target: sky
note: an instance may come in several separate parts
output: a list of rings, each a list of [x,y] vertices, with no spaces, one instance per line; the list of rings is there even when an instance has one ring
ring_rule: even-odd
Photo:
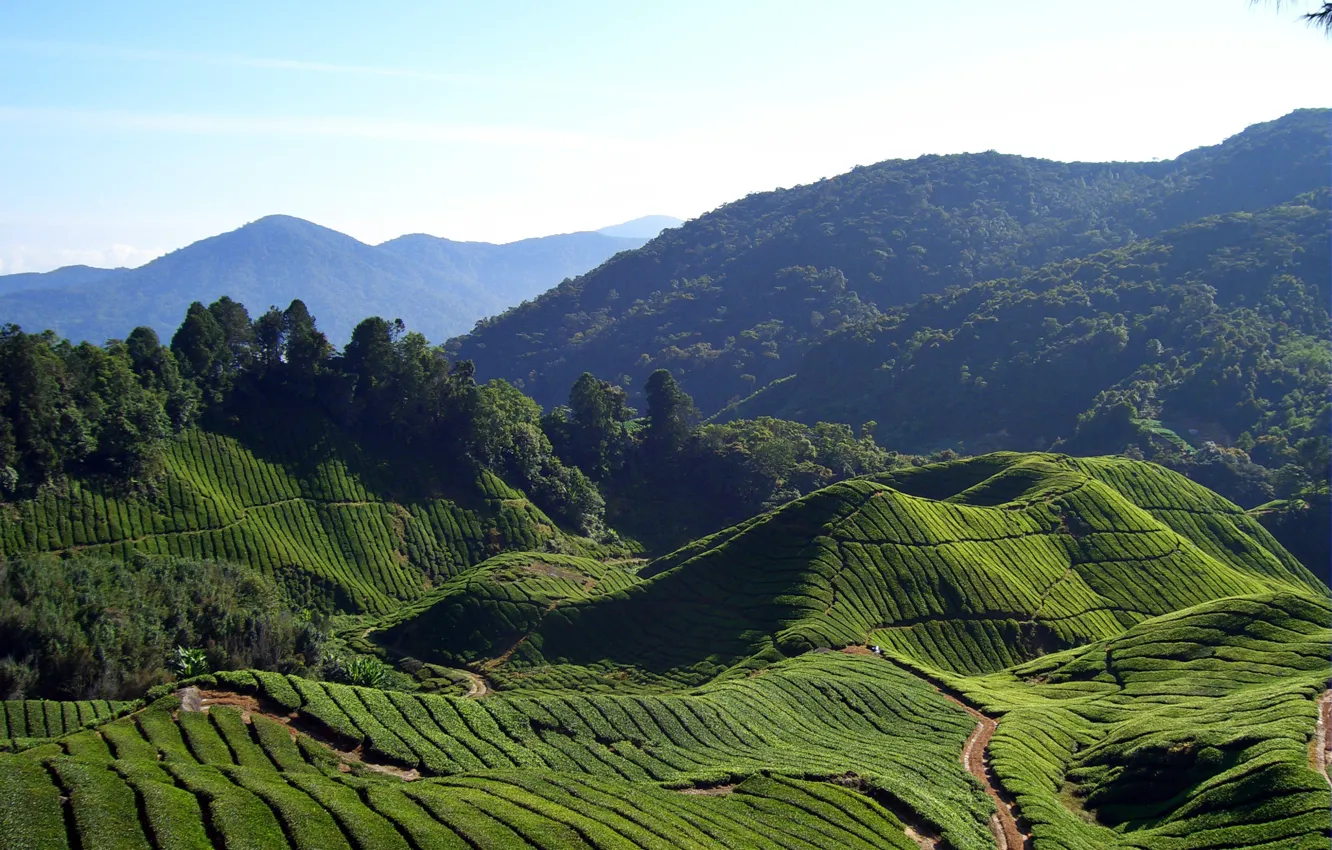
[[[602,227],[649,213],[691,218],[747,194],[806,183],[885,159],[986,150],[1068,160],[1141,160],[1172,157],[1302,107],[1332,106],[1332,40],[1296,20],[1305,3],[1252,4],[1245,0],[1117,0],[1113,3],[1019,0],[785,2],[781,0],[486,2],[305,2],[151,3],[0,0],[0,275],[68,265],[130,266],[272,213],[300,216],[373,244],[408,232],[495,242]]]

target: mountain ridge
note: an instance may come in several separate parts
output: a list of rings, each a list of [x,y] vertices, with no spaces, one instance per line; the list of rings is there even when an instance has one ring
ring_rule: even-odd
[[[1210,214],[1259,210],[1327,185],[1326,162],[1332,142],[1326,110],[1303,110],[1246,129],[1222,143],[1158,163],[1066,163],[993,153],[924,157],[883,162],[807,185],[750,195],[666,232],[644,246],[477,326],[476,330],[449,343],[460,357],[474,360],[481,377],[505,377],[546,406],[557,405],[578,375],[589,370],[637,395],[648,372],[669,367],[706,415],[790,373],[808,346],[826,333],[872,318],[876,311],[946,289],[1020,274],[1023,270],[1112,248]]]
[[[42,274],[0,275],[0,319],[37,330],[49,328],[76,341],[121,338],[135,325],[146,324],[168,337],[177,318],[192,301],[209,302],[225,294],[257,310],[297,298],[304,299],[336,342],[346,341],[355,323],[370,314],[409,318],[412,327],[439,341],[466,329],[478,319],[533,296],[573,274],[583,272],[619,252],[637,247],[645,240],[585,232],[540,237],[501,244],[461,242],[415,233],[372,246],[345,234],[293,216],[277,214],[262,217],[236,229],[194,242],[134,269],[98,269],[73,265]]]

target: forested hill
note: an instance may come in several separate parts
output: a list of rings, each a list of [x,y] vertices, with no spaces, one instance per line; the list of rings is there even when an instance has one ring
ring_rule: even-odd
[[[410,319],[414,327],[439,340],[468,329],[478,319],[522,302],[568,277],[590,270],[617,252],[638,247],[647,240],[586,232],[556,235],[500,245],[476,242],[459,242],[422,234],[407,235],[374,247],[344,234],[295,217],[274,215],[190,245],[136,269],[105,270],[74,267],[43,274],[0,276],[0,321],[35,329],[52,329],[68,339],[98,343],[121,336],[137,325],[146,325],[164,336],[171,334],[190,302],[210,302],[222,296],[261,308],[301,298],[316,312],[334,343],[346,343],[355,324],[370,313]]]
[[[458,356],[476,361],[479,376],[509,378],[544,405],[561,403],[570,384],[585,370],[617,382],[637,397],[645,377],[656,368],[669,368],[706,414],[794,372],[804,351],[825,334],[945,288],[1016,276],[1048,264],[1116,248],[1208,215],[1264,209],[1328,185],[1329,110],[1301,110],[1169,161],[1146,163],[1061,163],[990,152],[889,161],[808,185],[750,196],[664,233],[644,246],[478,326],[474,332],[453,342]]]
[[[1329,405],[1328,191],[1268,210],[1211,217],[1120,248],[1048,266],[1016,279],[995,281],[931,296],[826,338],[811,348],[796,374],[725,410],[720,419],[761,415],[861,423],[874,420],[884,443],[907,450],[1047,447],[1059,440],[1080,454],[1137,450],[1149,457],[1164,451],[1175,466],[1228,460],[1227,479],[1194,476],[1250,507],[1272,496],[1246,455],[1217,455],[1218,447],[1237,447],[1270,472],[1303,461],[1311,474],[1325,479]]]

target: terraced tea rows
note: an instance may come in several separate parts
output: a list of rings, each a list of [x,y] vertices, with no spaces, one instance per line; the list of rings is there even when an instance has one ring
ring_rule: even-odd
[[[47,736],[11,738],[0,758],[0,848],[448,848],[567,847],[1004,848],[1029,838],[1031,850],[1311,850],[1328,844],[1332,799],[1323,761],[1328,733],[1319,712],[1332,676],[1332,600],[1328,591],[1235,507],[1172,474],[1128,461],[999,455],[840,484],[690,546],[642,569],[570,556],[515,551],[492,557],[369,623],[369,638],[394,653],[466,667],[488,687],[469,698],[369,689],[254,671],[215,673],[130,715],[78,726],[80,703],[6,703],[5,728],[40,717]]]
[[[126,702],[99,700],[76,701],[30,700],[8,700],[0,704],[0,750],[6,751],[31,746],[36,739],[56,738],[113,718],[137,706],[137,702]]]
[[[0,513],[0,554],[79,551],[127,559],[134,553],[226,560],[250,565],[284,585],[305,577],[334,594],[340,607],[367,612],[390,612],[403,600],[415,599],[433,582],[448,580],[503,549],[536,549],[559,533],[549,519],[516,492],[488,473],[457,487],[474,503],[469,507],[442,498],[399,505],[372,492],[335,451],[310,462],[291,447],[289,465],[261,459],[232,438],[192,429],[172,443],[166,459],[166,474],[157,496],[116,497],[75,481],[63,492],[47,490],[37,499],[17,503]]]
[[[1211,848],[1326,848],[1329,828],[1329,784],[1315,768],[1314,742],[1318,708],[1314,697],[1329,686],[1332,608],[1326,601],[1288,593],[1217,601],[1145,622],[1112,640],[1061,653],[983,678],[950,681],[1003,719],[990,747],[995,768],[1028,820],[1038,849],[1146,848],[1176,850]]]
[[[1079,462],[1053,455],[996,455],[829,487],[679,555],[668,556],[666,571],[644,570],[650,578],[620,594],[556,606],[546,617],[538,640],[528,641],[493,674],[499,686],[590,684],[579,669],[626,670],[631,682],[704,682],[747,656],[876,642],[911,663],[951,672],[988,673],[1056,649],[1111,637],[1145,619],[1218,598],[1280,590],[1326,594],[1326,589],[1241,510],[1178,475],[1126,460]]]
[[[47,824],[46,846],[162,847],[188,835],[232,846],[361,847],[415,846],[556,847],[596,846],[915,847],[886,802],[922,829],[939,830],[958,849],[988,847],[988,801],[956,759],[974,724],[968,716],[916,678],[877,659],[831,654],[794,659],[753,678],[709,686],[694,694],[663,698],[562,695],[472,700],[376,691],[266,674],[231,674],[226,682],[253,695],[205,691],[206,712],[179,710],[180,700],[166,697],[140,713],[8,758],[0,769],[9,794],[0,793],[0,847],[23,847],[21,830]],[[62,815],[61,797],[68,799],[70,828]],[[21,813],[11,802],[15,797],[28,801]]]

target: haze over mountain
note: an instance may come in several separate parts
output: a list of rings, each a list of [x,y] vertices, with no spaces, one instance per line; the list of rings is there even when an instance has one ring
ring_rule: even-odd
[[[137,325],[147,324],[168,339],[191,301],[209,302],[225,294],[256,311],[302,298],[334,343],[346,342],[355,323],[369,314],[402,319],[437,342],[468,329],[476,320],[531,298],[568,277],[587,271],[618,252],[642,246],[647,237],[581,232],[528,239],[501,245],[479,242],[462,242],[421,234],[408,235],[374,246],[296,217],[273,215],[195,243],[135,269],[98,269],[77,265],[42,274],[0,275],[0,321],[12,322],[32,331],[50,328],[74,341],[121,338]],[[617,227],[654,235],[651,222],[641,219]]]
[[[616,225],[600,228],[596,232],[608,236],[649,239],[654,238],[664,230],[677,227],[684,223],[684,220],[664,215],[651,215],[638,218]]]

